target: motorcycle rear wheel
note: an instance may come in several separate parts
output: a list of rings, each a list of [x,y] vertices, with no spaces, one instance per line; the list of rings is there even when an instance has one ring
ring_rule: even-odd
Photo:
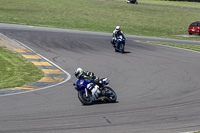
[[[117,98],[117,96],[115,92],[112,88],[108,87],[104,87],[106,93],[110,92],[108,93],[111,93],[106,96],[107,98],[105,100],[110,103],[112,103],[116,102]]]
[[[85,105],[91,105],[93,101],[92,102],[92,97],[89,93],[87,97],[86,94],[86,93],[82,91],[78,91],[78,97],[82,104]]]

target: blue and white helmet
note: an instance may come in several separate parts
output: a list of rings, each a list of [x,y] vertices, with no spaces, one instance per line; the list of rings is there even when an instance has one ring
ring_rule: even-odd
[[[77,68],[74,73],[77,78],[79,78],[83,73],[83,69],[81,68]]]

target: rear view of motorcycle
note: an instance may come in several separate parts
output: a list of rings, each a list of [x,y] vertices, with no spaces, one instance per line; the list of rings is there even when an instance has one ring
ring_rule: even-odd
[[[98,97],[94,97],[92,94],[91,90],[87,89],[87,85],[92,83],[93,85],[93,80],[89,80],[81,79],[77,80],[77,82],[73,84],[75,87],[75,88],[78,92],[78,97],[80,101],[83,105],[90,105],[94,103],[96,101],[105,101],[109,103],[113,103],[116,102],[117,98],[117,96],[114,90],[108,86],[109,82],[107,78],[103,78],[102,80],[101,78],[102,84],[103,85],[101,85],[99,90],[101,91],[100,95]]]

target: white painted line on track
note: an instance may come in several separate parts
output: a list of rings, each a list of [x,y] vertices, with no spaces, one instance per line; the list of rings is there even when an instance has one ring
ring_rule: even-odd
[[[173,36],[184,37],[199,37],[199,35],[175,35]]]
[[[180,132],[183,133],[194,133],[199,131],[190,131],[188,132]]]
[[[66,82],[70,79],[71,79],[71,75],[56,64],[49,60],[43,56],[39,54],[24,44],[17,40],[13,38],[9,38],[17,42],[23,46],[36,54],[44,59],[48,62],[52,64],[65,73],[68,77],[64,80],[63,81],[56,84],[52,85],[37,89],[30,90],[21,92],[14,93],[2,95],[0,95],[0,97],[12,95],[20,94],[30,92],[41,90],[56,86],[62,84]]]
[[[200,52],[199,51],[189,50],[191,49],[180,48],[178,47],[165,45],[161,44],[149,43],[149,44],[163,46],[164,47],[168,47],[178,49],[187,51],[192,52],[199,53],[200,55]],[[143,43],[147,43],[149,42],[145,42]]]

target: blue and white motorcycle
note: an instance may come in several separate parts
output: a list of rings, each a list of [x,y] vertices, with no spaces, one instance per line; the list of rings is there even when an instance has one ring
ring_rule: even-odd
[[[78,92],[78,97],[80,101],[83,105],[90,105],[94,103],[94,101],[100,101],[98,100],[105,101],[111,103],[112,103],[116,102],[117,98],[117,96],[114,90],[106,85],[110,84],[109,83],[109,80],[107,78],[103,78],[102,80],[101,78],[102,84],[99,89],[101,92],[98,97],[94,97],[92,94],[91,90],[87,89],[87,85],[90,84],[90,85],[93,84],[94,86],[93,80],[83,79],[76,80],[78,81],[72,85],[76,86],[75,87],[75,88]]]
[[[123,34],[121,34],[117,36],[115,45],[114,49],[115,47],[115,52],[119,52],[124,53],[125,43],[126,40]]]

